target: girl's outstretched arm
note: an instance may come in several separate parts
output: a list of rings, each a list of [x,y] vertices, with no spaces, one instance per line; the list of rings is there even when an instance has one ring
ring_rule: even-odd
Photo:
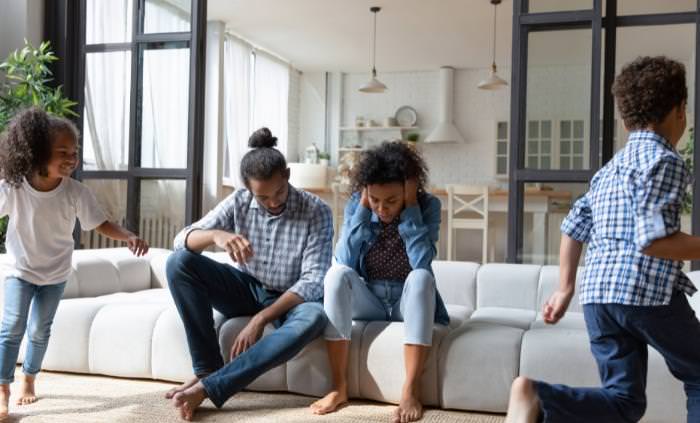
[[[130,231],[114,223],[107,221],[105,221],[96,228],[99,233],[113,239],[127,242],[127,246],[132,253],[137,256],[145,255],[148,251],[149,247],[147,241]]]

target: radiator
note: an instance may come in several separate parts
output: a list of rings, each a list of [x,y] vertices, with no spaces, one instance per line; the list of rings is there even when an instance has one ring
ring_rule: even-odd
[[[173,222],[168,218],[162,216],[158,217],[145,217],[140,219],[139,229],[139,235],[148,242],[150,247],[171,249],[175,235],[181,230],[184,224],[183,222]],[[87,232],[81,232],[81,248],[87,249],[121,247],[126,246],[126,242],[116,241],[104,236],[94,230]],[[123,220],[119,223],[124,227],[125,223]]]

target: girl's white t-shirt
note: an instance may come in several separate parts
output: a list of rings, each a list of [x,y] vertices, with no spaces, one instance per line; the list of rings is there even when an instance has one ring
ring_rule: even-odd
[[[71,262],[74,245],[73,232],[77,216],[83,230],[92,230],[107,220],[95,197],[85,185],[71,178],[62,178],[61,182],[54,190],[46,192],[37,191],[25,179],[20,187],[15,188],[4,180],[0,180],[0,216],[9,215],[6,242],[7,253],[3,262],[5,276],[13,276],[38,285],[47,285],[60,283],[66,281],[71,271]]]

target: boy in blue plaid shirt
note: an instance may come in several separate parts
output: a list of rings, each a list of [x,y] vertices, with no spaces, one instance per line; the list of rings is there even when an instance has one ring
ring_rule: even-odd
[[[589,191],[577,201],[562,225],[562,240],[560,250],[560,287],[544,305],[544,321],[553,325],[562,318],[574,293],[576,270],[584,243],[588,244],[584,275],[579,294],[589,335],[591,350],[597,362],[602,384],[602,388],[573,388],[561,385],[553,385],[520,377],[513,382],[507,422],[637,422],[643,417],[646,407],[647,345],[661,352],[674,376],[684,382],[687,398],[688,422],[700,422],[700,325],[686,298],[697,290],[682,271],[683,260],[700,258],[700,238],[680,232],[680,209],[692,176],[675,148],[686,127],[686,106],[687,94],[684,65],[664,57],[640,57],[624,67],[614,82],[613,94],[630,135],[627,144],[592,178]]]

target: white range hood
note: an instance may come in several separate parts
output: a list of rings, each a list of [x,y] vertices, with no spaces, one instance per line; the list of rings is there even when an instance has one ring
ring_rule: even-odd
[[[439,122],[424,142],[430,143],[449,142],[465,142],[463,138],[453,123],[454,105],[454,68],[446,66],[439,69],[440,89],[439,93],[440,97]]]

